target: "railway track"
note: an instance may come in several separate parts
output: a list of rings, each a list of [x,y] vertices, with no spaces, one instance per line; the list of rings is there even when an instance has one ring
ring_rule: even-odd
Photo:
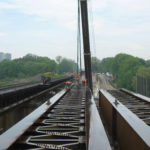
[[[40,149],[63,150],[87,150],[85,149],[94,150],[111,150],[110,145],[100,118],[98,114],[94,100],[90,92],[87,88],[75,86],[70,89],[66,91],[61,91],[51,99],[46,102],[36,110],[17,124],[4,133],[0,137],[0,149],[15,149],[15,150],[19,149],[23,150],[24,149]]]
[[[65,77],[63,78],[59,78],[52,80],[49,84],[45,85],[44,85],[40,82],[32,83],[18,84],[10,86],[3,87],[0,91],[0,109],[1,107],[0,113],[5,111],[18,105],[31,99],[48,91],[49,89],[54,87],[62,83],[63,83],[68,80],[72,80],[74,78],[72,77]]]
[[[19,87],[27,86],[32,85],[33,86],[34,85],[38,85],[43,83],[40,81],[36,82],[24,83],[14,84],[5,86],[1,86],[0,88],[1,92],[2,90],[6,90]]]
[[[36,122],[34,126],[34,131],[30,129],[25,134],[23,141],[22,138],[17,141],[14,145],[14,149],[18,148],[23,149],[27,149],[24,147],[26,147],[34,149],[41,148],[45,148],[58,149],[67,150],[71,148],[74,149],[85,149],[86,145],[85,140],[86,142],[85,131],[86,131],[85,122],[86,117],[85,114],[85,98],[82,93],[81,90],[77,90],[77,91],[73,93],[73,95],[69,94],[67,95],[59,101],[57,105],[53,107],[53,110],[49,111],[40,118],[40,121]],[[25,135],[27,135],[32,135],[29,137]],[[63,100],[65,99],[66,101]]]
[[[64,88],[64,84],[62,83],[47,89],[43,91],[29,97],[20,101],[17,103],[4,108],[0,109],[0,135],[10,128],[12,126],[25,117],[30,113],[33,111],[46,101],[51,97],[60,91]],[[11,121],[8,120],[12,119],[11,120]]]
[[[6,93],[7,94],[9,92],[11,92],[15,90],[15,91],[18,90],[32,87],[44,85],[43,84],[41,81],[38,81],[36,82],[22,83],[9,85],[5,86],[1,86],[0,89],[0,94]],[[73,79],[73,77],[69,76],[71,77],[67,77],[55,78],[50,81],[49,84],[46,85],[51,85],[64,81],[71,79]]]
[[[0,149],[6,149],[15,150],[19,149],[23,150],[30,149],[41,149],[64,150],[106,150],[111,148],[100,117],[99,116],[94,100],[88,88],[75,86],[65,92],[64,90],[60,92],[51,99],[50,99],[28,116],[4,133],[0,137]],[[135,94],[123,89],[119,90],[105,90],[101,89],[99,93],[100,98],[99,103],[100,112],[103,114],[106,124],[107,131],[112,138],[112,144],[118,142],[119,146],[119,149],[124,150],[150,150],[150,99]],[[118,145],[117,147],[113,147],[113,149],[118,149]]]
[[[131,111],[135,114],[149,126],[150,126],[150,101],[147,101],[140,98],[124,90],[108,90],[108,92],[112,95],[120,102],[124,105]]]
[[[100,94],[99,106],[104,117],[107,125],[108,131],[111,136],[113,141],[118,141],[121,150],[134,150],[132,149],[141,150],[149,150],[150,148],[150,99],[133,93],[123,89],[119,90],[100,90],[99,94]]]

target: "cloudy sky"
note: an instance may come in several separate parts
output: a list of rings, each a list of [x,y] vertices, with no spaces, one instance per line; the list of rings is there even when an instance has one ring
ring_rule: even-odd
[[[76,50],[77,18],[77,0],[0,0],[0,52],[10,52],[14,58],[21,57],[27,54],[27,53],[31,53],[42,56],[47,56],[51,58],[54,58],[59,55],[69,58],[76,59]],[[96,56],[101,59],[107,57],[115,56],[117,54],[121,52],[126,53],[146,59],[150,59],[150,0],[89,0],[89,17],[90,25],[91,47],[92,56]]]

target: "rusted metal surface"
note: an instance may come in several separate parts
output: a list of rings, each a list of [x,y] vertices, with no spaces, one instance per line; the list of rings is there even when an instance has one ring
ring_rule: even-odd
[[[0,101],[0,106],[1,110],[0,108],[0,113],[2,113],[12,108],[17,106],[30,100],[37,97],[50,91],[51,90],[53,90],[57,88],[61,85],[63,84],[59,84],[55,86],[52,86],[52,87],[42,91],[38,93],[31,96],[29,96],[17,102],[16,100],[16,103],[13,103],[8,106],[4,107],[1,107],[1,103]]]
[[[93,98],[90,92],[84,87],[80,87],[76,86],[66,93],[63,91],[49,101],[45,103],[32,113],[13,127],[6,132],[0,136],[0,149],[37,149],[50,149],[57,150],[55,149],[62,150],[97,150],[111,150],[110,145],[103,126],[99,115]]]
[[[123,93],[118,90],[111,90],[107,91],[103,90],[100,90],[101,96],[101,100],[100,100],[103,105],[101,105],[103,110],[107,109],[108,105],[104,105],[104,104],[108,103],[112,110],[115,109],[117,113],[116,116],[116,120],[115,127],[116,129],[115,134],[117,135],[117,139],[120,145],[121,149],[125,150],[128,149],[134,149],[138,150],[145,149],[147,150],[150,149],[150,134],[149,117],[150,117],[149,113],[150,109],[149,104],[148,104],[144,101],[138,99],[133,96]],[[111,118],[107,117],[107,122],[111,122],[110,125],[112,129],[111,131],[112,135],[115,129],[114,129],[113,125],[113,118],[114,118],[113,111],[109,111],[109,116],[113,116]]]
[[[26,84],[28,83],[24,84],[20,84],[13,86],[8,86],[7,88],[7,86],[4,88],[1,87],[0,91],[0,95],[2,95],[8,93],[9,93],[20,90],[27,88],[31,88],[42,84],[42,82],[39,82],[35,83],[30,83]]]
[[[0,136],[0,149],[6,149],[10,147],[17,139],[18,138],[35,122],[40,116],[56,103],[56,102],[60,97],[64,95],[65,91],[64,90],[60,92],[59,93],[49,100],[49,105],[48,102],[46,102],[32,113],[19,122],[14,126],[8,130]]]
[[[117,90],[109,90],[108,92],[112,95],[130,110],[135,114],[148,125],[150,126],[150,102],[145,101],[141,99],[134,95],[131,95],[131,93],[129,93]]]
[[[34,122],[33,126],[26,131],[23,136],[18,139],[10,148],[11,149],[30,149],[28,148],[36,149],[43,149],[41,148],[50,149],[84,149],[86,148],[85,127],[85,97],[83,89],[72,89],[72,91],[70,92],[60,100],[58,104],[53,107],[53,109],[49,109],[45,114],[38,119],[38,121]]]
[[[122,91],[130,95],[136,96],[135,97],[147,102],[150,103],[150,98],[140,94],[132,92],[126,89],[120,89],[120,91]]]
[[[100,94],[99,107],[100,110],[104,117],[106,122],[107,122],[107,130],[109,134],[112,134],[112,122],[113,118],[112,120],[112,114],[113,108],[111,104],[102,93],[98,93]]]
[[[15,87],[9,89],[9,88],[5,90],[0,91],[0,113],[7,110],[20,104],[34,97],[40,93],[40,94],[44,92],[48,89],[64,82],[69,79],[71,79],[74,77],[66,77],[57,79],[51,81],[51,84],[47,85],[42,85],[40,82],[21,85],[20,84]]]
[[[24,90],[25,89],[39,86],[43,84],[41,81],[37,81],[39,82],[31,83],[26,83],[18,84],[10,85],[2,87],[0,87],[0,95],[5,95],[3,94],[11,93],[17,91]],[[65,83],[65,81],[73,78],[72,75],[71,77],[67,77],[59,78],[52,79],[50,84],[56,84],[64,81]]]

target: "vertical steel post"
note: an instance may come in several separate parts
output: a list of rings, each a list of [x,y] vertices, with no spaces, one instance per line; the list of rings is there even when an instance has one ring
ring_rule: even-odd
[[[93,92],[92,79],[91,64],[91,58],[90,47],[89,32],[88,17],[88,11],[87,4],[87,0],[80,0],[81,11],[82,21],[82,25],[83,39],[84,55],[85,71],[85,73],[88,85],[92,92]]]

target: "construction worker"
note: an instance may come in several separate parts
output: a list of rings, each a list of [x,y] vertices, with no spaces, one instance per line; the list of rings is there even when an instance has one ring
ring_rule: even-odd
[[[70,88],[72,83],[71,81],[66,81],[65,84],[66,89]]]
[[[82,82],[84,86],[85,84],[85,87],[87,83],[87,79],[84,79]]]

